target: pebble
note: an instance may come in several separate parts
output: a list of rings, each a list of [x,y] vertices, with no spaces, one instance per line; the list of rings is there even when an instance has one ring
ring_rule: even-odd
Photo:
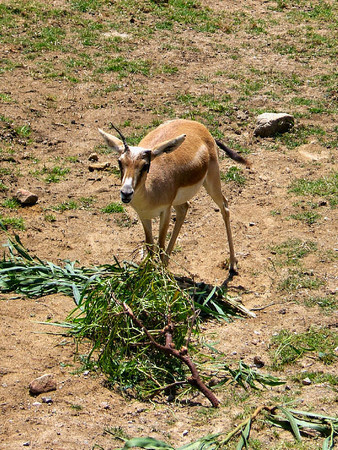
[[[26,206],[31,206],[35,204],[38,200],[38,196],[35,194],[25,189],[19,189],[16,194],[15,198],[19,201],[21,205]]]
[[[48,397],[42,397],[42,402],[48,404],[52,404],[53,402],[52,398]]]
[[[101,171],[99,170],[104,170],[110,167],[110,162],[106,162],[102,163],[94,163],[88,166],[88,170],[92,172],[92,171],[96,170]]]
[[[254,361],[254,365],[258,368],[260,368],[264,367],[265,363],[264,362],[261,358],[262,357],[256,356],[255,356],[253,360]]]
[[[29,390],[32,395],[35,395],[54,390],[56,390],[57,386],[55,379],[53,374],[45,374],[33,380],[29,385]]]
[[[302,381],[302,384],[305,385],[310,385],[312,384],[311,380],[307,377],[308,378],[304,378]]]
[[[182,434],[182,436],[184,436],[188,435],[189,431],[188,430],[184,430]]]
[[[97,162],[99,159],[99,158],[97,153],[93,153],[89,156],[88,160],[93,162]]]

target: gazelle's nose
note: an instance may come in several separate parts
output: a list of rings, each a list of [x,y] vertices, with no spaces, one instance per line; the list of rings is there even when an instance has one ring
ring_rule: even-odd
[[[132,199],[134,192],[133,188],[128,186],[129,187],[123,187],[125,188],[121,189],[121,199],[123,203],[129,203]]]

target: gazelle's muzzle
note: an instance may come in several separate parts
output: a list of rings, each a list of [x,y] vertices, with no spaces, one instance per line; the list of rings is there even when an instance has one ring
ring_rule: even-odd
[[[120,193],[121,197],[121,201],[124,203],[129,203],[132,199],[134,192],[133,188],[130,186],[125,186],[121,189]]]

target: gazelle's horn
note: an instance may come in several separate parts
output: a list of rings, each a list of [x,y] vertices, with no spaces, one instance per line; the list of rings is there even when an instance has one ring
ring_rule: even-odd
[[[129,152],[130,150],[125,138],[121,131],[115,126],[112,123],[110,124],[112,128],[116,131],[117,131],[117,132],[121,138],[124,145],[125,150],[123,151],[125,152]]]

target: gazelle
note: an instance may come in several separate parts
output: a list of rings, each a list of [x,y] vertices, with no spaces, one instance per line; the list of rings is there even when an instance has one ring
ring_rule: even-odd
[[[160,215],[159,238],[159,246],[163,263],[168,263],[168,257],[172,251],[188,210],[188,202],[199,190],[202,184],[221,211],[226,229],[230,253],[230,272],[236,272],[236,259],[234,249],[229,216],[228,201],[222,194],[218,158],[217,146],[223,149],[229,157],[243,164],[250,164],[241,156],[213,138],[205,126],[195,121],[177,119],[164,123],[144,137],[137,147],[129,147],[125,139],[118,129],[114,127],[119,134],[122,140],[98,129],[108,145],[120,155],[118,161],[121,173],[122,186],[120,192],[122,202],[129,203],[136,211],[143,225],[147,247],[150,251],[154,243],[152,231],[152,219]],[[172,206],[176,212],[176,222],[166,251],[165,242],[171,216]]]

